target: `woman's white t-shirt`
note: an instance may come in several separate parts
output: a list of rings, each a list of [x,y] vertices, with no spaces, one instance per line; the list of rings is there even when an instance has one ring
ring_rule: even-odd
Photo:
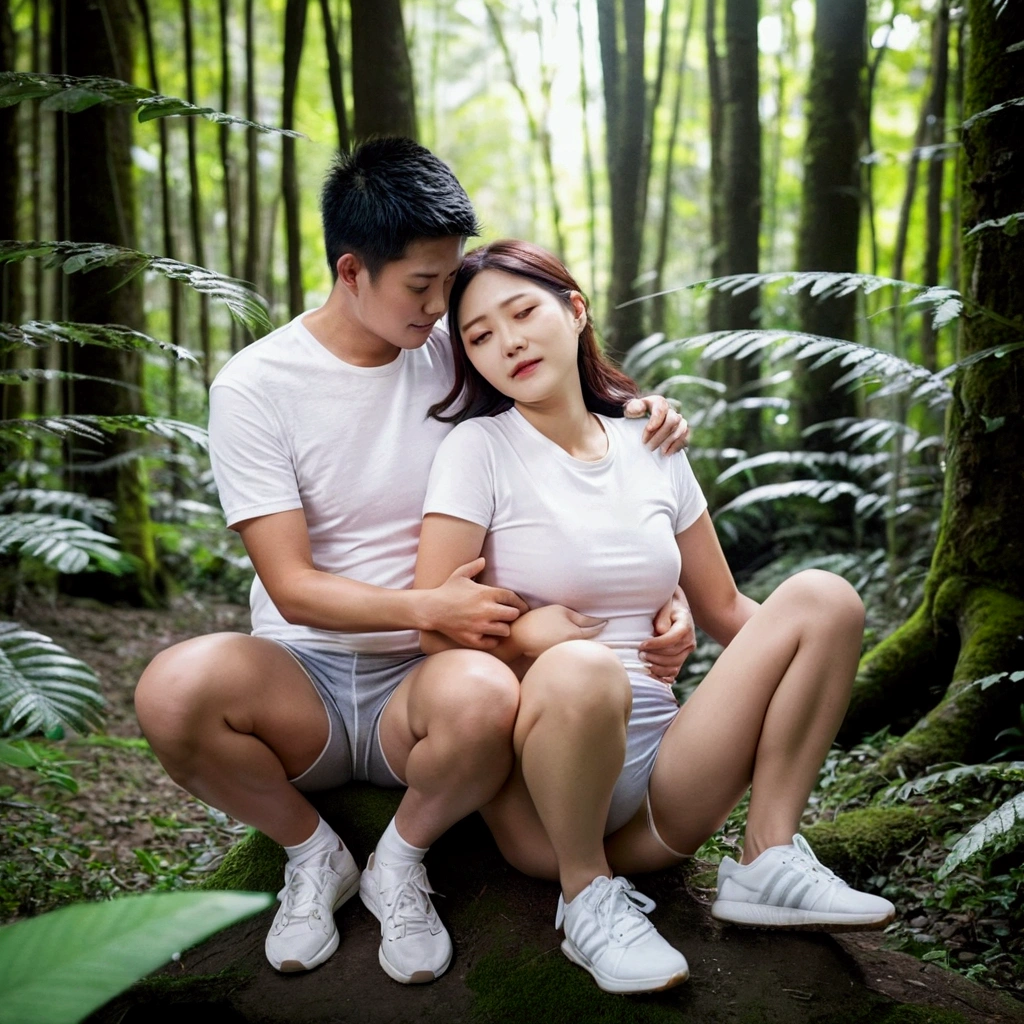
[[[666,456],[648,451],[640,440],[646,421],[599,416],[609,443],[605,456],[597,462],[579,461],[534,428],[515,408],[497,416],[476,418],[459,424],[441,443],[431,469],[423,512],[450,515],[487,528],[483,553],[488,565],[477,581],[512,589],[532,608],[557,603],[609,622],[596,639],[616,651],[630,674],[650,678],[638,657],[638,645],[652,634],[652,619],[671,596],[679,578],[680,556],[674,537],[695,522],[707,504],[684,454]]]

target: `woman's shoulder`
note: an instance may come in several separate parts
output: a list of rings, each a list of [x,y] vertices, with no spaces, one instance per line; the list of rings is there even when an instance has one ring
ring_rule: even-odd
[[[499,422],[506,414],[493,417],[476,417],[462,421],[453,428],[442,443],[441,450],[451,454],[458,453],[464,456],[472,454],[482,454],[493,451],[495,447],[504,443],[507,437],[507,424]]]

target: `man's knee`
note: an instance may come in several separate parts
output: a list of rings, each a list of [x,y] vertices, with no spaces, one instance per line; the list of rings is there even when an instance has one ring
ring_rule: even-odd
[[[453,657],[447,659],[444,667],[445,683],[439,693],[438,711],[442,712],[453,727],[465,731],[465,735],[511,737],[519,704],[519,683],[511,669],[494,657],[482,652],[464,650],[450,652]]]

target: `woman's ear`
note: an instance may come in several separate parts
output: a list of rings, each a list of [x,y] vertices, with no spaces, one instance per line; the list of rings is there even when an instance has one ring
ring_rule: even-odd
[[[573,321],[579,333],[585,328],[588,318],[588,312],[585,300],[580,292],[572,291],[568,297],[573,309]]]

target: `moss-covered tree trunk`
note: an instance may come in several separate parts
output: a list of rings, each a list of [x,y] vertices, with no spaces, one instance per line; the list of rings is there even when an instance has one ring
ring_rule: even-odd
[[[947,424],[947,468],[940,530],[921,605],[907,623],[863,659],[844,733],[850,739],[890,722],[912,727],[889,756],[885,767],[918,770],[939,761],[983,759],[992,753],[995,734],[1014,717],[1024,696],[1024,686],[1008,680],[983,689],[970,682],[1001,671],[1024,668],[1024,536],[1019,511],[1024,493],[1024,351],[1002,357],[985,359],[965,369],[957,378]],[[961,272],[968,307],[961,334],[961,358],[996,345],[1024,341],[1024,233],[974,227],[1024,210],[1024,106],[1011,106],[978,119],[964,128],[961,191],[964,236]],[[968,5],[969,33],[965,90],[966,119],[1024,94],[1021,54],[1007,51],[1024,37],[1024,6],[1010,3],[997,17],[997,4],[975,0]]]
[[[863,127],[863,83],[866,64],[866,0],[817,0],[813,58],[808,94],[807,138],[796,268],[801,271],[856,272],[861,199],[859,159]],[[797,419],[802,428],[839,417],[856,415],[855,397],[832,390],[832,385],[847,370],[834,361],[813,372],[805,372],[801,363],[797,368]],[[799,294],[800,330],[833,338],[854,340],[855,295],[819,301],[806,289]]]
[[[103,242],[135,248],[137,244],[135,198],[132,177],[132,124],[134,112],[129,105],[101,105],[73,115],[62,115],[58,130],[67,142],[55,180],[64,202],[68,239],[83,242]],[[133,569],[118,578],[107,574],[72,578],[77,588],[99,597],[155,606],[160,599],[161,581],[156,558],[143,464],[137,456],[138,436],[125,432],[98,443],[75,438],[69,475],[74,488],[113,502],[116,517],[113,530],[133,563]],[[75,3],[54,6],[54,71],[80,76],[101,75],[131,81],[134,67],[134,6],[127,0],[106,0],[105,4]],[[138,354],[91,346],[67,352],[69,370],[95,378],[75,381],[69,391],[69,414],[138,414],[143,412],[143,364]],[[125,283],[123,270],[99,270],[67,277],[67,318],[73,321],[120,324],[144,331],[142,281],[138,276]]]

